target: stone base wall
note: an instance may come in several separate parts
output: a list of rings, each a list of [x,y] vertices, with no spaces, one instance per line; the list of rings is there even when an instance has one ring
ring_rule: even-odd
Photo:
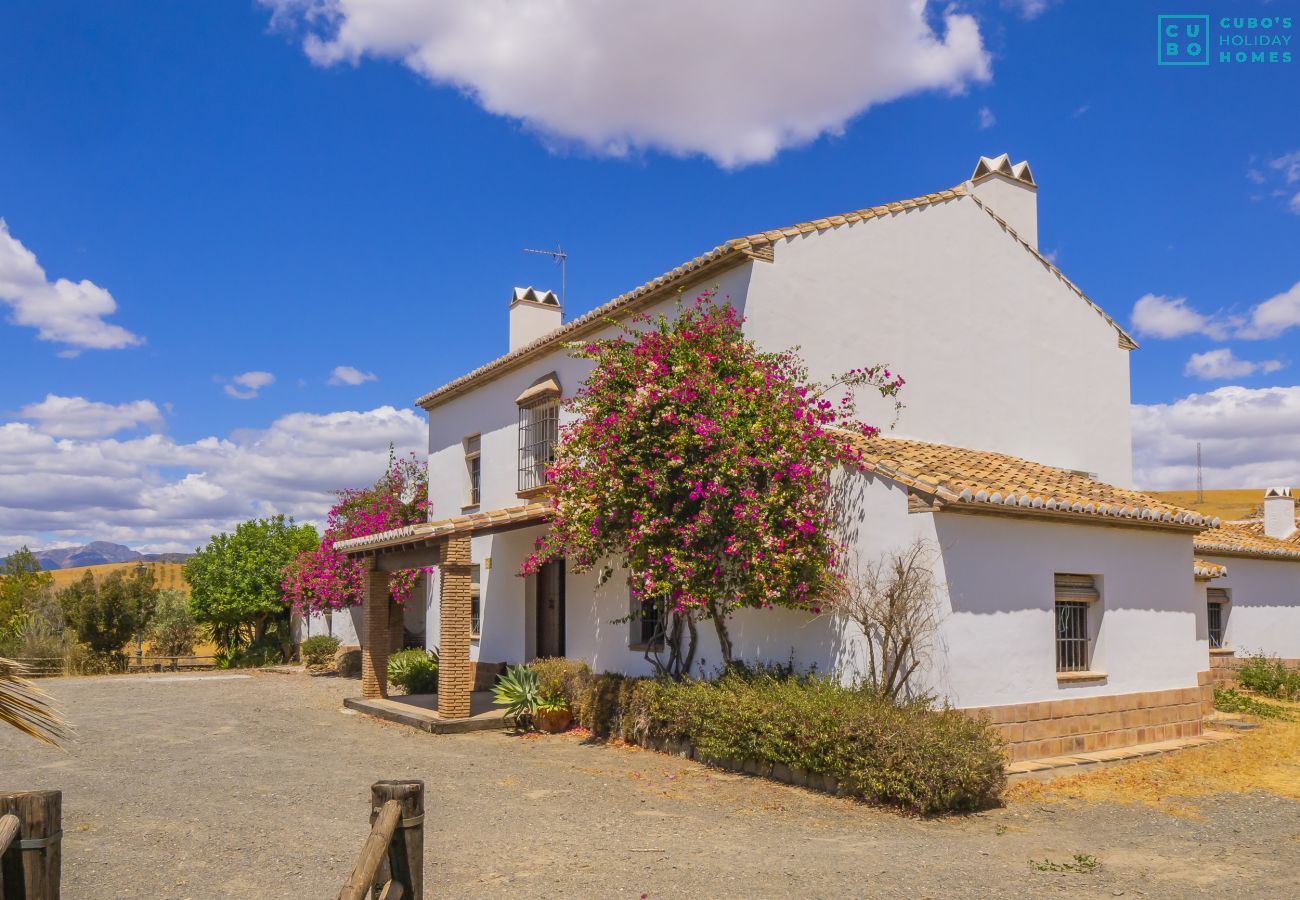
[[[1125,747],[1173,739],[1198,736],[1202,733],[1202,717],[1213,709],[1213,690],[1210,671],[1198,673],[1198,686],[1181,689],[964,709],[964,714],[987,719],[1008,743],[1008,755],[1011,762]]]
[[[1214,684],[1220,684],[1235,681],[1236,677],[1236,671],[1245,662],[1245,658],[1236,656],[1234,652],[1222,653],[1211,651],[1210,656],[1210,669]],[[1283,664],[1289,668],[1300,670],[1300,659],[1282,659]]]

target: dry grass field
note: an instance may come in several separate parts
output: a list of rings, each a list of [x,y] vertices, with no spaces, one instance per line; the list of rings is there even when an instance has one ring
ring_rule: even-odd
[[[1300,799],[1300,703],[1268,700],[1289,710],[1291,721],[1245,718],[1258,724],[1257,729],[1243,733],[1239,739],[1144,759],[1045,782],[1025,781],[1010,787],[1007,797],[1014,801],[1044,801],[1070,799],[1104,803],[1144,803],[1176,815],[1198,815],[1195,800],[1229,792],[1263,791],[1291,799]]]
[[[1262,505],[1264,488],[1250,488],[1252,489],[1204,490],[1205,502],[1197,503],[1195,490],[1181,491],[1149,492],[1152,496],[1170,503],[1227,520],[1246,518],[1259,511]]]
[[[89,571],[98,583],[115,571],[124,570],[129,574],[141,563],[135,562],[126,562],[53,570],[49,573],[54,577],[55,590],[61,589],[81,579]],[[183,563],[147,562],[143,564],[154,574],[156,586],[161,589],[176,589],[189,596],[190,590],[182,575]]]

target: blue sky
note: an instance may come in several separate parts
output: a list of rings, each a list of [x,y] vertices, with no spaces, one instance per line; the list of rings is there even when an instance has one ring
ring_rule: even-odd
[[[923,22],[948,49],[898,39],[905,10],[855,33],[829,20],[797,34],[753,4],[748,28],[723,29],[739,46],[700,53],[667,39],[617,73],[671,94],[671,113],[620,103],[617,84],[602,94],[599,52],[578,25],[610,36],[617,12],[522,29],[520,42],[481,48],[463,18],[413,15],[378,33],[350,28],[349,14],[369,7],[367,0],[202,3],[10,0],[0,34],[0,210],[9,238],[33,254],[48,280],[90,281],[117,304],[112,314],[65,320],[0,306],[0,548],[102,537],[155,548],[189,547],[210,528],[274,508],[318,516],[327,480],[372,478],[375,437],[417,447],[421,429],[412,398],[504,351],[507,294],[515,284],[559,285],[553,264],[519,250],[562,243],[570,255],[567,313],[576,315],[734,235],[946,188],[967,178],[980,153],[1029,159],[1039,182],[1040,248],[1126,326],[1140,297],[1152,294],[1132,361],[1141,475],[1156,488],[1188,483],[1189,470],[1162,446],[1220,440],[1210,480],[1228,486],[1287,476],[1300,430],[1300,388],[1300,330],[1286,318],[1300,303],[1300,64],[1156,67],[1156,14],[1188,12],[1187,3],[976,1],[928,8]],[[609,41],[647,41],[691,27],[690,5],[672,0]],[[774,76],[759,57],[791,40],[821,64],[797,84]],[[1201,3],[1194,12],[1293,16],[1300,35],[1300,3]],[[581,102],[573,102],[568,59],[596,55]],[[493,66],[493,53],[534,53],[547,61],[538,70]],[[756,137],[734,145],[710,131],[734,117]],[[57,447],[66,464],[34,477],[35,459]],[[1282,294],[1267,327],[1251,325],[1254,307]],[[330,385],[340,365],[374,379]],[[1248,431],[1271,450],[1242,450]]]

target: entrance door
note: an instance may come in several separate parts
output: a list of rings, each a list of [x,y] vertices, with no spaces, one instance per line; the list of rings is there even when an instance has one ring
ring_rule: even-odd
[[[536,656],[541,657],[562,657],[565,652],[564,634],[565,630],[565,569],[563,560],[556,560],[543,565],[537,576],[536,608]]]

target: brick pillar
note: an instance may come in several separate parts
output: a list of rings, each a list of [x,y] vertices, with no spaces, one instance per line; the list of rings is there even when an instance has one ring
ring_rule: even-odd
[[[469,657],[471,624],[471,561],[470,540],[468,536],[450,537],[442,548],[440,579],[440,613],[438,714],[445,718],[463,718],[470,716],[470,696],[472,688],[471,666]]]
[[[365,574],[364,625],[364,636],[362,650],[362,697],[366,699],[382,699],[387,697],[387,663],[390,650],[390,607],[392,603],[389,591],[390,573],[372,570]]]

